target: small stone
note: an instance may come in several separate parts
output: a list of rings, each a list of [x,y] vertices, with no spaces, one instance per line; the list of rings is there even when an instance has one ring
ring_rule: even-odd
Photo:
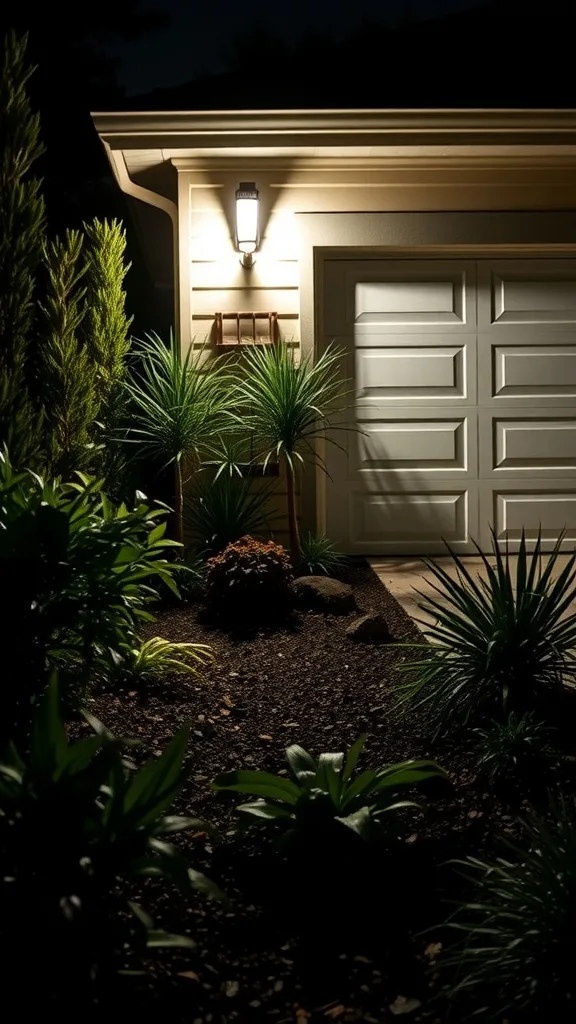
[[[265,742],[272,742],[273,738],[271,735],[265,734],[259,734],[258,738],[262,741]]]
[[[413,1012],[421,1006],[421,1001],[414,998],[408,998],[400,994],[389,1007],[393,1015],[400,1015],[409,1014]]]
[[[346,634],[349,639],[357,643],[378,644],[389,643],[392,638],[386,622],[382,615],[378,613],[370,613],[359,617],[352,622],[346,629]]]
[[[293,584],[297,603],[303,609],[337,615],[345,615],[356,610],[356,604],[353,591],[351,586],[328,577],[310,576],[298,578]]]

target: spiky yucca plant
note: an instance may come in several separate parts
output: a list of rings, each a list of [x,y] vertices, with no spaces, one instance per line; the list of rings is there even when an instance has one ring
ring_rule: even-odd
[[[237,399],[244,411],[237,418],[253,432],[255,446],[266,466],[270,460],[279,460],[285,466],[287,486],[287,510],[290,539],[290,552],[294,567],[300,563],[301,547],[297,514],[296,489],[296,472],[298,464],[304,465],[305,457],[325,469],[314,443],[319,437],[335,443],[329,432],[334,426],[334,419],[346,394],[346,384],[339,373],[340,351],[330,346],[313,362],[311,355],[301,355],[299,359],[294,351],[283,342],[272,345],[261,347],[247,346],[244,352],[243,374],[236,384]]]
[[[324,574],[330,576],[335,574],[345,566],[347,562],[346,556],[339,552],[333,543],[323,534],[314,534],[310,532],[301,539],[301,569],[307,573],[313,575]]]
[[[424,598],[419,606],[436,620],[434,625],[423,623],[424,643],[411,645],[420,651],[421,659],[405,667],[411,678],[399,687],[399,708],[423,709],[434,731],[443,732],[454,726],[463,727],[475,720],[490,717],[502,720],[511,711],[523,712],[540,706],[545,715],[552,694],[562,694],[563,686],[576,678],[576,613],[570,609],[576,597],[576,554],[571,554],[562,568],[558,564],[563,538],[559,539],[551,553],[543,556],[540,536],[531,555],[527,552],[525,533],[521,536],[515,574],[508,551],[502,553],[493,535],[493,556],[481,555],[486,579],[472,575],[461,558],[449,550],[456,571],[455,578],[442,566],[429,559],[425,562],[436,596]]]
[[[223,550],[227,545],[247,535],[256,536],[263,534],[267,523],[267,508],[271,495],[271,486],[258,490],[251,488],[249,481],[238,474],[222,472],[215,480],[205,476],[199,479],[192,493],[185,518],[186,523],[194,537],[199,549],[211,555]]]
[[[167,346],[156,333],[137,343],[134,354],[137,361],[126,387],[132,403],[132,424],[127,439],[151,455],[160,470],[168,466],[174,466],[176,535],[179,542],[184,544],[184,488],[183,465],[200,459],[214,440],[222,435],[230,424],[233,385],[230,373],[220,359],[207,360],[204,353],[190,348],[183,359],[176,339],[172,335]]]
[[[552,762],[553,750],[550,744],[550,730],[531,711],[521,715],[511,712],[504,722],[491,722],[486,728],[475,730],[480,740],[478,751],[477,768],[481,775],[487,777],[491,784],[506,786],[527,781]]]

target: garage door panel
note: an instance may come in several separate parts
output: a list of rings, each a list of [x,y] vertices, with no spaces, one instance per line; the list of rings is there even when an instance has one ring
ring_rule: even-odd
[[[476,399],[476,338],[469,336],[452,336],[448,339],[422,334],[407,335],[381,334],[356,340],[355,379],[359,400],[374,400],[396,404],[418,404],[444,401],[475,404]]]
[[[343,261],[328,261],[325,267],[326,290],[331,294],[331,301],[325,312],[325,329],[327,333],[341,333],[344,324],[345,330],[361,334],[378,332],[386,327],[401,333],[417,331],[423,328],[440,333],[474,330],[476,321],[475,284],[475,262],[391,260],[356,261],[353,266]]]
[[[545,324],[549,329],[560,330],[573,329],[576,324],[576,260],[510,260],[493,262],[482,261],[479,265],[478,320],[480,329],[492,328],[505,330],[518,325],[540,327]]]
[[[545,410],[510,410],[494,412],[486,410],[480,410],[480,430],[483,441],[481,448],[481,477],[486,478],[491,476],[524,477],[541,474],[543,478],[554,476],[566,476],[576,479],[576,419],[573,408],[557,408],[547,416]]]
[[[478,340],[479,362],[479,399],[481,403],[496,402],[503,404],[509,402],[515,405],[528,404],[551,405],[564,404],[567,399],[576,399],[576,336],[560,341],[542,335],[532,338],[527,343],[523,331],[518,339],[494,341],[494,335],[481,334]]]
[[[446,550],[443,539],[457,550],[466,551],[470,550],[470,527],[475,528],[476,523],[470,523],[470,510],[475,508],[476,493],[466,488],[446,487],[431,482],[427,485],[407,488],[392,486],[384,491],[369,493],[357,490],[349,494],[350,539],[355,550],[416,554]]]
[[[441,415],[434,409],[416,412],[409,409],[394,415],[381,411],[380,418],[358,419],[359,432],[349,443],[350,458],[349,478],[353,479],[356,473],[378,476],[392,472],[416,474],[442,473],[477,476],[477,415],[466,410]]]
[[[483,495],[481,511],[481,523],[484,547],[489,547],[489,524],[493,522],[496,537],[502,545],[508,543],[510,550],[517,550],[523,529],[529,544],[534,545],[540,532],[545,550],[550,550],[563,534],[563,545],[564,550],[573,550],[576,542],[576,483],[558,479],[544,484],[539,478],[534,478],[519,485],[515,483],[504,484]]]
[[[499,541],[517,549],[523,526],[533,544],[540,530],[549,549],[565,530],[567,549],[576,542],[576,260],[444,261],[352,261],[333,270],[334,289],[326,301],[327,321],[339,310],[339,334],[350,357],[348,364],[357,390],[349,418],[360,429],[345,438],[346,453],[330,456],[329,467],[335,482],[328,485],[327,529],[348,551],[370,554],[432,554],[442,550],[442,537],[462,553],[474,552],[474,539],[487,551],[491,546],[490,528],[493,524]]]

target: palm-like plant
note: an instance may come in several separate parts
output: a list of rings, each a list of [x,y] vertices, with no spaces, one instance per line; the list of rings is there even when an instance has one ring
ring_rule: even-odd
[[[486,578],[472,575],[458,556],[449,550],[456,569],[456,578],[433,561],[425,561],[436,596],[424,599],[419,607],[436,619],[435,625],[424,625],[425,644],[411,645],[422,652],[422,659],[406,667],[411,679],[399,689],[399,705],[423,709],[436,732],[445,731],[455,723],[461,726],[486,715],[501,719],[511,711],[523,712],[547,703],[552,692],[562,693],[563,684],[576,678],[576,614],[569,609],[576,598],[576,554],[571,555],[562,569],[557,571],[562,537],[548,556],[542,556],[540,536],[531,555],[527,554],[525,537],[522,533],[514,579],[508,551],[501,552],[493,535],[493,558],[481,554]]]
[[[287,345],[280,343],[264,347],[247,347],[244,354],[244,374],[236,386],[237,398],[247,413],[241,418],[253,431],[255,444],[266,464],[273,459],[282,461],[286,470],[287,492],[287,505],[291,555],[294,566],[299,563],[301,550],[296,508],[296,468],[298,463],[303,465],[305,454],[316,464],[325,467],[315,448],[314,441],[321,437],[334,442],[327,432],[333,428],[333,418],[336,414],[335,403],[341,402],[345,395],[344,384],[339,372],[340,353],[330,345],[314,363],[310,355],[303,355],[298,362],[294,353]]]
[[[139,362],[126,386],[132,402],[132,418],[134,425],[129,430],[127,440],[138,444],[141,450],[150,453],[161,469],[171,465],[174,469],[176,535],[179,542],[184,543],[184,490],[183,465],[194,460],[198,461],[211,444],[231,423],[232,378],[224,363],[218,358],[207,360],[202,350],[195,351],[191,348],[183,359],[176,341],[172,335],[167,346],[158,335],[154,334],[139,342],[134,352]]]

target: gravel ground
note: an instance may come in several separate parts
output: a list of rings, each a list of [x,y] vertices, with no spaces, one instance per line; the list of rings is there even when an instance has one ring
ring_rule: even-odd
[[[434,945],[446,937],[437,925],[448,915],[442,899],[454,895],[460,882],[445,860],[471,852],[479,856],[494,849],[497,836],[514,834],[518,806],[508,806],[474,782],[467,745],[432,750],[415,722],[391,722],[391,692],[401,664],[413,655],[401,646],[353,644],[344,632],[352,618],[300,613],[283,628],[244,635],[226,634],[205,623],[194,605],[162,610],[151,632],[171,640],[209,643],[216,659],[201,679],[178,676],[165,681],[161,688],[94,695],[89,707],[112,731],[141,740],[137,756],[143,760],[161,750],[178,727],[190,724],[192,770],[176,810],[200,816],[217,827],[219,840],[188,834],[183,841],[192,862],[221,883],[229,898],[225,905],[199,900],[191,904],[152,885],[138,896],[160,926],[191,935],[198,943],[193,953],[169,951],[152,964],[150,980],[138,990],[155,1016],[161,1010],[189,1024],[249,1022],[362,1021],[384,1024],[410,1008],[409,1020],[444,1020],[430,993],[435,984],[429,962]],[[284,747],[297,741],[313,753],[346,749],[361,732],[368,736],[363,766],[374,767],[411,757],[434,756],[449,772],[450,782],[425,793],[423,813],[401,821],[392,851],[368,851],[352,860],[347,849],[311,852],[306,867],[287,871],[285,861],[264,842],[234,835],[234,799],[211,792],[209,782],[220,772],[240,767],[284,769]],[[417,642],[420,636],[412,622],[366,564],[352,565],[341,578],[352,584],[360,610],[382,612],[397,644]]]

